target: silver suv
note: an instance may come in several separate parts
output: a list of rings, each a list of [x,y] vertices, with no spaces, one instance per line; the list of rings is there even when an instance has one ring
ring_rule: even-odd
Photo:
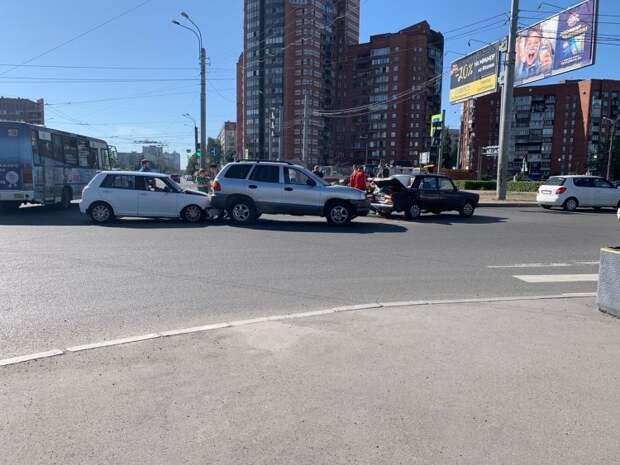
[[[262,161],[241,161],[228,164],[217,175],[212,185],[213,192],[212,207],[226,210],[232,221],[240,225],[253,223],[262,213],[273,214],[312,215],[325,217],[330,224],[339,225],[348,224],[355,216],[366,216],[371,208],[365,192],[348,187],[331,185],[301,166],[286,162]]]

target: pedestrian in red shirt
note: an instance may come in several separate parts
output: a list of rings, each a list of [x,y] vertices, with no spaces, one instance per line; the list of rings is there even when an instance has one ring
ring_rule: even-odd
[[[367,189],[367,179],[362,167],[363,166],[357,166],[350,178],[350,187],[358,189],[365,192]]]

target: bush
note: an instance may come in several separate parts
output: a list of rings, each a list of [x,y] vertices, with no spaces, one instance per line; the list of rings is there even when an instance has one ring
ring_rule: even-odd
[[[512,181],[508,183],[508,192],[537,192],[539,187],[543,184],[542,182],[524,181]]]
[[[459,189],[466,190],[496,190],[496,181],[476,181],[466,180],[464,181],[455,181],[455,183]]]

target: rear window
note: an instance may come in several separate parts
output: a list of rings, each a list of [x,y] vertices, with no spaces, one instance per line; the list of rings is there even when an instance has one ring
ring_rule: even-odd
[[[551,186],[560,186],[564,185],[566,179],[562,177],[552,177],[544,183],[544,185]]]
[[[232,165],[227,171],[224,177],[231,179],[245,179],[249,173],[251,169],[252,165],[248,164],[242,164],[238,165]]]
[[[272,165],[262,165],[258,164],[255,168],[250,178],[251,180],[259,182],[274,183],[279,183],[279,171],[280,167]]]

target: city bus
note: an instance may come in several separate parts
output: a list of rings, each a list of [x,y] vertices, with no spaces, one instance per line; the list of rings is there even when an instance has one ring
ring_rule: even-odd
[[[69,206],[72,200],[79,199],[83,189],[99,170],[108,170],[116,167],[116,151],[103,140],[57,130],[37,125],[21,122],[0,121],[0,207],[7,209],[17,208],[23,203]]]

